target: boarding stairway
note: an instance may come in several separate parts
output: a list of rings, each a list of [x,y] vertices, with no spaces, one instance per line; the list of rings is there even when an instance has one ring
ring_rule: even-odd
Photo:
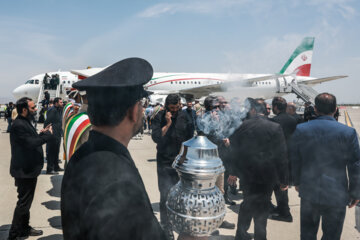
[[[45,95],[45,91],[47,91],[49,93],[50,97],[50,99],[53,99],[57,97],[60,97],[61,91],[61,87],[63,87],[59,84],[56,89],[45,89],[45,86],[43,85],[41,86],[38,97],[37,102],[37,110],[36,119],[38,122],[40,114],[40,113],[43,107],[43,105],[41,104],[44,99]]]
[[[278,78],[277,81],[277,93],[293,93],[298,96],[297,97],[301,99],[305,102],[311,102],[314,106],[315,102],[315,98],[318,94],[319,93],[312,88],[306,85],[299,83],[301,84],[295,83],[297,82],[293,79],[291,82],[286,80],[285,78]]]

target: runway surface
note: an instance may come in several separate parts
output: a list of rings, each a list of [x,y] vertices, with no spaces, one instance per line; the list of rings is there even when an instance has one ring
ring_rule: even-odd
[[[35,239],[58,240],[63,239],[62,236],[60,212],[60,191],[62,174],[54,176],[43,174],[39,176],[34,201],[31,208],[30,224],[35,228],[44,230],[44,235],[40,237],[31,237],[27,239]],[[7,123],[0,119],[0,144],[1,148],[0,163],[0,240],[6,239],[8,235],[13,213],[17,199],[17,194],[13,179],[9,173],[10,158],[11,156],[10,151],[9,134],[5,133]],[[159,218],[159,201],[160,197],[157,185],[156,162],[155,158],[156,154],[156,148],[150,136],[145,134],[142,140],[133,140],[130,142],[129,149],[143,179],[154,210],[155,215]],[[300,239],[300,201],[294,187],[289,190],[289,203],[294,221],[293,223],[288,223],[270,220],[268,221],[267,234],[269,240],[295,240]],[[354,228],[355,224],[355,208],[347,210],[342,237],[343,240],[351,240],[360,239],[360,233]],[[359,132],[360,128],[360,108],[348,108],[340,110],[341,115],[339,121],[345,124],[345,117],[344,110],[348,112],[350,118],[354,126]],[[227,213],[225,219],[232,223],[237,223],[237,214],[242,197],[241,192],[234,196],[230,196],[238,203],[233,207],[227,207]],[[209,239],[224,239],[229,240],[234,238],[236,230],[220,229],[220,236]],[[321,239],[321,230],[319,229],[318,239]],[[253,233],[253,225],[248,232]],[[45,173],[46,164],[43,171]]]

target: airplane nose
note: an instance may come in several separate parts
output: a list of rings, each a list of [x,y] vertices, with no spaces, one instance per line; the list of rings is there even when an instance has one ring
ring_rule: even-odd
[[[15,88],[12,93],[12,95],[13,95],[15,99],[19,99],[21,96],[22,90],[22,86],[18,86],[20,87]]]

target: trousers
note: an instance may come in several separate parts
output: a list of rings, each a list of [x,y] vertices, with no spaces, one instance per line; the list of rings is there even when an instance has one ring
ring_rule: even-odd
[[[50,141],[47,144],[47,151],[48,149],[47,156],[47,171],[50,171],[59,169],[59,165],[58,163],[60,147],[61,139],[62,138],[57,138],[54,138]]]
[[[158,188],[160,192],[160,220],[161,224],[165,227],[169,227],[169,224],[167,214],[167,209],[166,205],[167,197],[170,191],[171,187],[173,187],[179,180],[178,174],[177,174],[176,170],[172,168],[171,163],[164,163],[162,158],[158,153],[157,158],[157,164],[158,184]]]
[[[280,186],[279,184],[276,184],[274,188],[274,192],[277,204],[277,209],[280,215],[286,216],[290,215],[289,201],[288,194],[288,190],[284,191],[281,191]]]
[[[23,178],[15,178],[15,185],[17,188],[18,196],[18,200],[14,212],[12,223],[9,234],[10,239],[17,237],[26,236],[30,228],[29,224],[30,214],[30,209],[34,196],[37,180],[37,178],[21,179]]]
[[[266,240],[266,234],[267,218],[268,218],[271,206],[271,196],[273,189],[273,185],[261,184],[254,184],[252,185],[247,185],[243,186],[243,201],[240,206],[238,217],[237,230],[235,239],[238,240],[246,239],[245,237],[250,226],[251,220],[254,219],[254,240]]]
[[[331,206],[327,206],[316,204],[312,202],[302,198],[301,201],[300,213],[301,221],[300,225],[301,235],[301,240],[316,240],[319,226],[320,217],[322,221],[322,227],[323,235],[321,240],[340,240],[344,222],[346,211],[346,206],[337,207]]]

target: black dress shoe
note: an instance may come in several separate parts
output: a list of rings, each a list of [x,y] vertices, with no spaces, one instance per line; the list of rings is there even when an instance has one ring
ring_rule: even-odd
[[[239,234],[237,233],[235,237],[235,240],[249,240],[253,239],[253,235],[246,232],[245,233]]]
[[[58,172],[57,172],[53,170],[49,171],[48,169],[46,172],[46,174],[51,175],[58,175]]]
[[[38,236],[43,235],[43,231],[41,230],[37,230],[31,227],[30,227],[29,231],[28,236]]]
[[[230,229],[235,229],[235,224],[229,222],[225,220],[226,221],[222,221],[224,222],[219,226],[219,228]]]
[[[236,205],[236,203],[230,199],[228,195],[226,193],[224,196],[225,202],[226,204],[231,205]]]
[[[211,235],[212,236],[219,236],[220,233],[219,230],[216,230],[212,232]]]
[[[293,222],[293,218],[291,214],[290,213],[286,215],[279,214],[273,213],[275,214],[271,214],[269,215],[269,219],[270,219],[278,221],[288,222],[290,222],[288,223]]]
[[[57,172],[64,171],[64,169],[59,167],[60,168],[57,168],[53,171]]]

